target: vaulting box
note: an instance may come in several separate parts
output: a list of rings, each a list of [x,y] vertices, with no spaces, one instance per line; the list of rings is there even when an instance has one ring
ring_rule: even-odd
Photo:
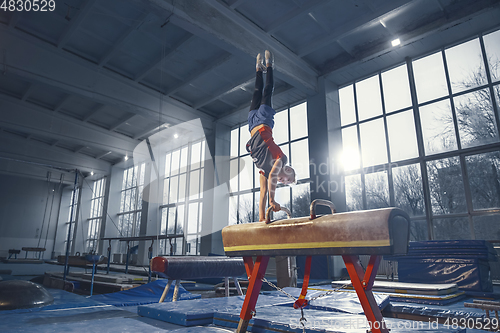
[[[227,256],[259,256],[264,255],[277,256],[312,255],[354,255],[361,254],[365,255],[374,254],[380,255],[389,254],[403,255],[407,253],[409,238],[409,217],[403,210],[396,208],[379,209],[330,214],[317,217],[313,219],[306,217],[285,219],[270,223],[260,222],[227,226],[222,231],[224,249]]]

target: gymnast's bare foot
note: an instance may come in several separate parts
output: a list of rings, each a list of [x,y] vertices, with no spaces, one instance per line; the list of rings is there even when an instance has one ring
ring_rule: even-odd
[[[265,54],[266,67],[273,67],[274,65],[274,57],[272,53],[268,50],[267,51],[266,49]]]
[[[261,71],[266,72],[267,68],[264,65],[264,60],[261,54],[262,53],[259,53],[256,58],[256,71]]]

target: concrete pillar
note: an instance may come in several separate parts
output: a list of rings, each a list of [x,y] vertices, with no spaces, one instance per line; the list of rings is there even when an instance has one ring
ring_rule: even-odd
[[[109,183],[108,196],[107,214],[103,216],[103,223],[105,227],[104,233],[101,233],[102,237],[119,237],[119,232],[117,228],[119,224],[119,218],[118,214],[120,210],[121,196],[121,191],[123,179],[123,175],[124,167],[120,166],[112,166],[110,177],[108,179]],[[117,241],[112,241],[111,244],[112,247],[111,256],[107,259],[113,262],[113,255],[118,252],[120,243]],[[103,245],[105,252],[106,257],[107,255],[107,249],[110,241],[106,241]],[[125,163],[134,164],[130,160]]]
[[[311,200],[318,199],[324,199],[332,201],[336,207],[336,212],[342,212],[346,210],[346,203],[343,178],[342,174],[341,155],[342,150],[339,95],[337,86],[324,78],[318,78],[318,93],[307,98],[308,130],[310,162],[311,192]],[[312,267],[313,272],[315,266],[325,267],[325,261],[329,275],[324,278],[331,278],[341,271],[334,268],[340,265],[343,267],[342,261],[337,258],[320,257],[313,258]],[[317,205],[316,214],[330,214],[329,208]],[[311,275],[316,275],[312,272]]]
[[[212,133],[206,137],[204,173],[203,177],[204,181],[202,189],[203,191],[203,209],[201,214],[202,220],[200,242],[200,255],[207,255],[212,252],[212,230],[213,226],[214,198],[214,188],[216,183],[215,170],[215,158],[216,134]]]
[[[211,217],[212,226],[211,227],[210,252],[218,254],[224,254],[222,243],[221,229],[227,225],[229,216],[229,190],[230,168],[229,164],[230,154],[230,147],[231,127],[216,122],[215,127],[214,157],[213,188],[212,194],[213,210]],[[203,222],[206,222],[205,217]]]
[[[158,200],[152,200],[162,196],[157,194],[162,192],[162,187],[163,181],[157,181],[154,169],[151,163],[145,163],[145,173],[144,177],[146,186],[143,189],[143,194],[141,218],[141,223],[139,232],[139,236],[153,235],[158,234],[160,221],[159,220],[160,217]],[[137,265],[149,265],[148,251],[151,241],[139,241],[138,256]],[[155,158],[161,159],[161,157],[159,156]]]
[[[105,237],[106,231],[106,223],[105,223],[108,212],[109,197],[110,189],[110,177],[106,175],[104,182],[105,182],[104,187],[105,185],[104,194],[102,212],[101,227],[99,233],[99,238],[101,238]],[[100,240],[98,246],[98,253],[107,257],[108,241],[104,241]]]

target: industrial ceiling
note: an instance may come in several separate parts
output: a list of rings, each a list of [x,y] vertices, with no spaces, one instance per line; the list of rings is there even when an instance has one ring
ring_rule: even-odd
[[[140,142],[161,130],[195,119],[200,119],[206,135],[212,134],[217,123],[234,126],[245,121],[253,88],[256,54],[268,49],[274,53],[276,66],[274,107],[278,110],[301,102],[318,91],[321,80],[329,80],[339,86],[402,63],[406,57],[418,57],[500,26],[500,1],[483,0],[191,0],[57,0],[47,2],[46,11],[23,8],[0,10],[0,172],[15,175],[28,175],[43,178],[37,166],[50,166],[106,174],[132,152]],[[390,44],[396,37],[402,42],[396,48]]]

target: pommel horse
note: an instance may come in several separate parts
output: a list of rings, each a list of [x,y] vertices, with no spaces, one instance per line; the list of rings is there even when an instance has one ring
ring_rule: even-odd
[[[246,331],[258,298],[270,256],[285,256],[342,255],[352,283],[373,333],[385,333],[389,331],[384,323],[382,315],[372,293],[372,288],[382,255],[405,255],[408,249],[410,217],[399,208],[389,208],[341,213],[335,213],[335,207],[330,201],[318,199],[310,204],[310,217],[292,218],[274,221],[269,220],[269,208],[265,222],[232,225],[223,228],[222,233],[224,249],[227,256],[242,256],[249,280],[248,288],[240,314],[240,320],[236,332],[241,333]],[[332,214],[316,216],[315,209],[317,204],[329,206]],[[361,265],[358,255],[371,255],[365,272]],[[307,291],[307,282],[305,276],[301,295],[304,299]],[[256,256],[255,264],[251,256]]]

